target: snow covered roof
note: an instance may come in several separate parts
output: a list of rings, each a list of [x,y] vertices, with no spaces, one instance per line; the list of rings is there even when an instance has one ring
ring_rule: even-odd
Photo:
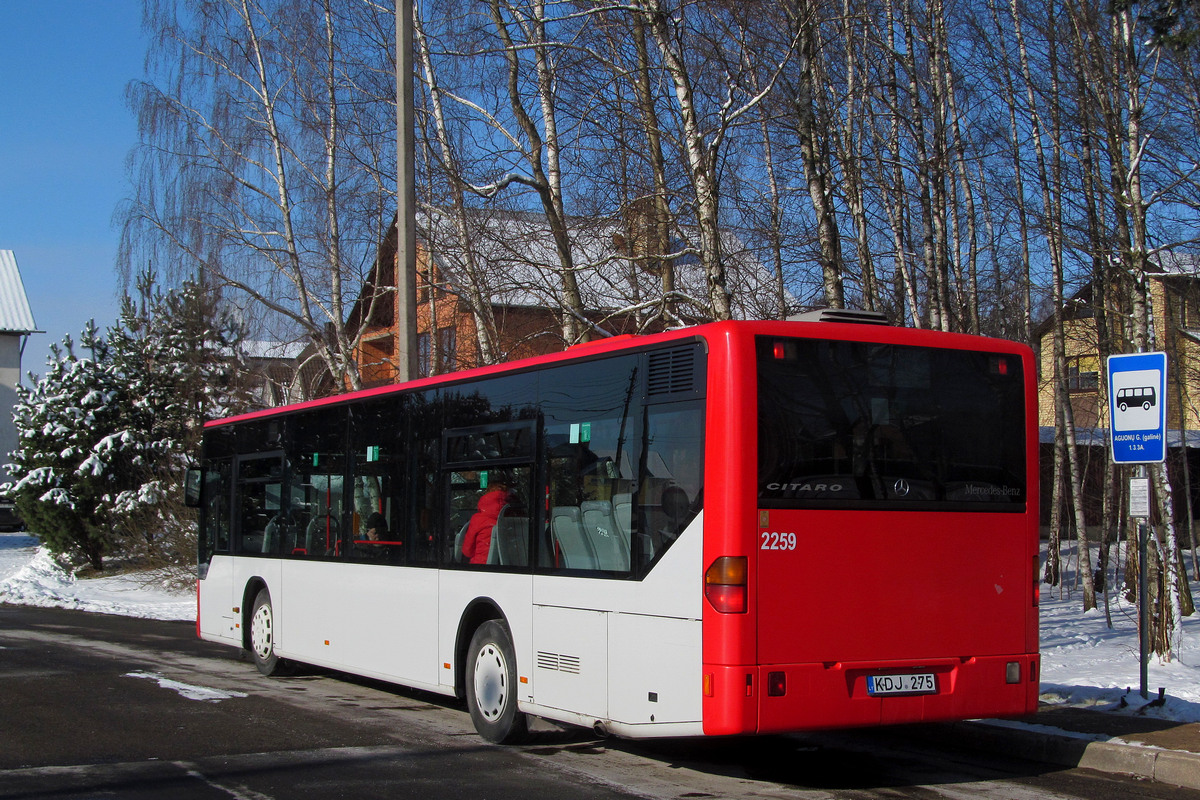
[[[14,252],[10,250],[0,250],[0,332],[25,334],[39,332],[32,313],[18,267]]]
[[[281,342],[254,340],[248,340],[242,343],[242,347],[245,354],[248,358],[265,359],[294,360],[299,356],[305,347],[304,342]]]
[[[556,307],[562,292],[561,262],[546,217],[538,213],[510,213],[471,216],[470,246],[481,270],[486,294],[495,304],[516,307]],[[662,294],[662,275],[631,260],[624,245],[625,227],[612,221],[572,219],[569,234],[572,258],[584,308],[595,311],[614,311],[635,306]],[[735,234],[722,232],[722,245],[734,318],[760,318],[774,315],[773,303],[778,291],[775,278]],[[465,285],[467,255],[450,215],[435,213],[422,216],[418,223],[443,275],[453,283]],[[679,236],[691,233],[677,231],[670,246],[679,255],[673,259],[675,290],[696,300],[701,308],[707,303],[707,279],[702,265]]]
[[[1200,255],[1193,253],[1178,253],[1171,251],[1163,251],[1150,258],[1158,274],[1170,276],[1200,277]]]

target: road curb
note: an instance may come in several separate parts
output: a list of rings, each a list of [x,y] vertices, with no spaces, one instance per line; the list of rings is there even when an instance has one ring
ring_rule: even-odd
[[[1200,789],[1200,754],[1177,750],[1170,750],[1113,739],[1107,741],[1066,732],[1057,733],[1046,730],[1035,730],[992,721],[973,721],[952,724],[946,741],[990,752],[1000,751],[1019,758],[1069,767],[1081,767],[1104,772],[1130,775],[1190,789]]]

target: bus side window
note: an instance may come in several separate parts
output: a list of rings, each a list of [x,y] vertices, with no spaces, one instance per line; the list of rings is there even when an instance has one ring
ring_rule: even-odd
[[[704,435],[703,406],[698,401],[648,406],[637,507],[632,513],[639,513],[645,524],[644,532],[636,538],[639,566],[645,567],[658,558],[671,547],[702,508]]]
[[[442,559],[448,564],[453,546],[453,536],[443,538],[439,536],[444,502],[441,486],[440,457],[442,414],[433,392],[414,397],[406,416],[409,428],[406,436],[405,489],[407,496],[403,521],[408,565],[437,566]]]
[[[545,462],[547,467],[546,529],[539,548],[538,567],[550,571],[570,570],[603,578],[631,573],[634,537],[641,524],[633,507],[642,415],[640,358],[626,356],[558,367],[543,396]],[[572,387],[570,392],[557,387]]]
[[[371,399],[350,408],[349,476],[347,543],[344,554],[348,559],[393,564],[404,564],[409,537],[399,519],[405,478],[407,400],[402,397],[390,396]]]
[[[338,557],[341,553],[345,511],[346,437],[347,412],[343,409],[306,410],[289,418],[287,446],[289,476],[291,483],[287,507],[277,520],[283,544],[280,552],[287,557],[310,558]]]
[[[282,469],[281,458],[274,456],[239,459],[236,509],[238,514],[239,552],[251,554],[278,554],[280,543],[278,537],[271,538],[278,528],[271,525],[280,515],[283,485],[281,481]]]

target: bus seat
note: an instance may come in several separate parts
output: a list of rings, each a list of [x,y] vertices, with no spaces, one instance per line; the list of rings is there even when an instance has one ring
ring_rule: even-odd
[[[522,516],[505,516],[503,512],[496,525],[493,535],[493,550],[499,549],[499,563],[503,565],[516,566],[528,566],[528,542],[529,518]]]
[[[488,556],[485,563],[489,565],[496,565],[501,564],[499,538],[499,532],[500,525],[498,519],[493,528],[491,538],[489,544]]]
[[[277,515],[266,526],[262,535],[262,539],[260,549],[261,553],[273,553],[279,541],[279,531],[281,526]]]
[[[627,571],[630,567],[629,542],[621,533],[615,521],[611,504],[607,501],[586,501],[581,504],[581,519],[585,533],[590,541],[597,556],[599,569],[609,571]]]
[[[551,509],[551,532],[561,558],[560,566],[570,569],[596,569],[598,565],[596,555],[582,525],[580,508],[573,506],[556,506]]]
[[[503,536],[502,531],[504,528],[504,517],[509,510],[509,506],[505,505],[496,518],[496,524],[492,525],[492,540],[487,543],[487,560],[484,564],[507,564],[510,562],[504,558],[505,554],[504,549],[500,540]]]
[[[618,530],[627,541],[632,534],[632,497],[630,493],[618,493],[613,495],[612,502],[615,522]]]
[[[465,561],[465,557],[462,551],[463,544],[468,527],[470,523],[468,519],[468,522],[464,523],[456,535],[454,542],[454,548],[450,558],[453,563],[461,563]]]

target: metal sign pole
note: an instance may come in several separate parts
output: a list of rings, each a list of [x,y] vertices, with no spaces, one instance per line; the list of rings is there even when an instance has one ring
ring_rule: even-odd
[[[1148,668],[1151,614],[1148,592],[1148,557],[1151,516],[1150,493],[1147,464],[1164,462],[1166,455],[1167,427],[1167,358],[1164,352],[1112,355],[1108,359],[1108,413],[1111,455],[1115,464],[1138,464],[1137,477],[1130,479],[1130,501],[1129,516],[1138,520],[1137,532],[1139,561],[1138,594],[1140,693],[1143,698],[1148,698]]]
[[[1148,662],[1150,650],[1150,612],[1148,599],[1148,519],[1140,516],[1138,524],[1138,541],[1139,563],[1138,588],[1140,642],[1140,694],[1143,699],[1148,699]],[[1138,478],[1148,484],[1146,467],[1144,464],[1138,466]]]

